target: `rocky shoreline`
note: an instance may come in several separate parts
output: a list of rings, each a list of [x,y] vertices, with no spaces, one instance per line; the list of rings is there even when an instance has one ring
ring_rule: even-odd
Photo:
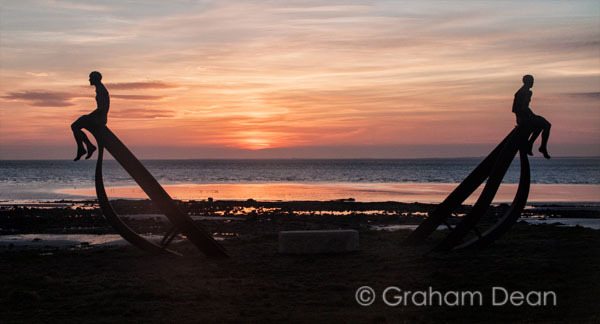
[[[180,208],[212,233],[236,233],[236,235],[261,235],[285,230],[326,229],[336,228],[361,230],[373,225],[415,225],[420,223],[428,213],[435,209],[437,204],[385,202],[358,202],[347,200],[319,201],[264,202],[250,200],[246,201],[177,201]],[[0,235],[15,234],[110,234],[115,232],[106,222],[96,201],[58,201],[35,204],[24,204],[4,205],[0,207]],[[140,233],[161,234],[170,228],[170,223],[149,200],[115,200],[111,202],[115,209],[130,226]],[[546,206],[526,209],[523,215],[528,216],[562,218],[600,218],[600,209],[567,209],[559,207]],[[505,211],[509,206],[502,204],[490,207],[484,221],[491,223]],[[455,215],[459,216],[468,212],[471,207],[465,205],[456,210]]]

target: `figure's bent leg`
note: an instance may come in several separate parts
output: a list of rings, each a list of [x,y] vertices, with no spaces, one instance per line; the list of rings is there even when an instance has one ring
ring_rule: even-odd
[[[88,139],[87,148],[87,154],[85,158],[85,159],[89,159],[93,154],[96,150],[96,146],[94,146]]]
[[[537,139],[540,134],[542,130],[533,120],[526,124],[532,128],[532,133],[528,141],[528,155],[533,156],[533,146],[536,139]]]
[[[539,122],[542,130],[542,142],[539,151],[543,154],[546,159],[550,159],[551,158],[547,150],[547,145],[550,134],[551,124],[544,118],[540,116],[539,118]]]
[[[90,121],[90,116],[84,115],[77,119],[71,126],[77,145],[77,154],[74,160],[75,161],[79,160],[86,153],[86,149],[83,148],[84,142],[87,148],[88,157],[97,149],[90,141],[85,133],[81,129],[89,125]]]
[[[527,153],[529,156],[533,156],[533,147],[534,143],[538,136],[539,136],[540,132],[534,129],[534,130],[529,140],[528,141],[528,153]]]
[[[83,146],[83,138],[86,134],[81,131],[82,125],[82,117],[81,117],[70,125],[73,132],[74,136],[77,146],[77,152],[76,156],[73,161],[75,161],[79,160],[86,152],[86,151]]]

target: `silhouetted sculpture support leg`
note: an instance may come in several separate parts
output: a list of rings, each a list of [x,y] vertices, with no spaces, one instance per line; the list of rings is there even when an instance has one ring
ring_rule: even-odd
[[[484,247],[489,245],[506,233],[518,219],[527,202],[530,185],[530,169],[528,160],[526,150],[519,150],[520,160],[520,179],[516,195],[509,209],[497,223],[489,228],[479,236],[459,245],[455,247],[455,249]]]
[[[103,212],[111,224],[127,241],[144,250],[154,253],[175,253],[166,249],[166,245],[175,237],[173,233],[168,233],[163,240],[164,246],[160,246],[146,240],[122,223],[110,205],[104,189],[102,178],[102,166],[103,150],[107,149],[112,155],[133,178],[153,202],[168,218],[177,230],[182,232],[200,250],[209,257],[227,257],[226,253],[222,246],[211,237],[202,227],[181,211],[168,194],[149,172],[116,136],[105,126],[98,126],[88,129],[95,137],[100,147],[96,171],[96,189],[100,204]]]
[[[505,233],[519,217],[527,201],[530,180],[529,165],[527,154],[529,150],[529,144],[528,140],[532,131],[530,127],[522,126],[517,126],[436,209],[429,216],[405,241],[405,244],[421,244],[441,224],[445,223],[450,214],[465,201],[487,178],[488,180],[479,198],[469,213],[461,219],[460,223],[452,229],[450,233],[435,249],[439,251],[448,250],[455,248],[480,247],[491,243]],[[484,233],[479,233],[474,227],[490,205],[500,185],[503,178],[517,151],[520,151],[521,171],[519,186],[513,203],[507,213],[493,226]],[[470,232],[476,230],[477,236],[469,242],[462,243],[462,239]]]
[[[104,216],[112,227],[128,242],[144,251],[154,254],[171,253],[169,254],[180,255],[179,253],[166,249],[166,245],[160,246],[145,239],[135,232],[124,223],[113,208],[108,199],[103,182],[102,165],[104,148],[99,144],[98,156],[95,174],[95,181],[96,191],[100,206]]]

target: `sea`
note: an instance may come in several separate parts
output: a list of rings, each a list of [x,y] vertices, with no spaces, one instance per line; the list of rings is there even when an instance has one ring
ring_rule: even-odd
[[[199,185],[203,186],[212,185],[222,188],[228,188],[232,186],[254,188],[259,185],[267,192],[270,185],[282,192],[282,185],[292,186],[297,185],[308,189],[303,191],[303,199],[322,200],[325,188],[339,187],[348,188],[369,188],[370,192],[385,191],[394,186],[410,185],[414,188],[425,187],[438,184],[450,185],[459,184],[484,158],[445,158],[441,159],[249,159],[145,160],[141,161],[162,186],[175,187]],[[89,160],[75,162],[59,160],[0,160],[0,202],[25,201],[42,201],[66,199],[86,199],[93,198],[95,161]],[[550,185],[575,186],[588,194],[584,200],[598,196],[594,201],[600,199],[600,157],[546,159],[534,157],[530,159],[532,187]],[[104,165],[104,181],[107,188],[137,187],[132,179],[115,160],[105,160]],[[503,180],[507,184],[519,183],[519,160],[515,159]],[[279,197],[276,190],[271,190],[271,199],[291,200],[295,198],[288,195]],[[241,192],[239,197],[226,197],[232,199],[250,199]],[[206,198],[206,192],[202,192],[199,197],[184,197],[192,199]],[[397,196],[385,196],[387,201]],[[216,190],[213,195],[219,196]]]

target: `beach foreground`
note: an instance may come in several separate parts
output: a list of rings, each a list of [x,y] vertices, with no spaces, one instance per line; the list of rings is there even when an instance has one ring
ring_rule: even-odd
[[[3,323],[45,322],[80,323],[107,322],[111,323],[134,322],[154,323],[175,322],[429,322],[588,322],[598,322],[600,318],[596,306],[600,300],[600,232],[593,229],[519,223],[502,239],[489,249],[446,253],[430,253],[432,246],[445,233],[439,230],[425,246],[407,247],[400,244],[410,231],[375,231],[371,226],[418,222],[434,205],[416,204],[380,203],[376,209],[390,212],[373,213],[374,206],[366,203],[330,202],[312,208],[323,209],[328,205],[329,212],[301,214],[302,208],[312,204],[291,202],[275,213],[266,206],[244,213],[259,202],[224,203],[220,208],[215,201],[212,211],[229,210],[221,220],[202,220],[202,224],[215,234],[227,231],[234,232],[231,238],[221,241],[232,257],[224,260],[209,260],[184,240],[174,246],[184,257],[156,256],[146,254],[130,246],[69,249],[41,249],[33,250],[5,249],[0,254],[0,304]],[[316,229],[321,228],[352,228],[360,231],[360,250],[356,253],[336,255],[290,256],[277,253],[277,231],[285,229]],[[380,292],[391,285],[405,291],[425,291],[430,288],[440,292],[463,291],[480,291],[483,295],[482,305],[447,306],[385,305]],[[70,232],[90,232],[90,228],[109,233],[92,202],[91,204],[74,208],[12,208],[7,212],[43,215],[36,219],[71,220]],[[557,296],[556,305],[536,306],[492,306],[492,290],[496,286],[511,292],[552,291]],[[116,201],[115,206],[123,213],[152,213],[148,201]],[[380,295],[371,306],[359,306],[354,295],[360,286],[370,286]],[[144,232],[159,231],[160,219],[153,217],[142,220],[131,218],[128,222]],[[80,226],[74,220],[84,218],[96,222],[96,226]],[[189,212],[198,214],[209,202],[199,202]],[[490,218],[503,207],[492,208]]]
[[[600,298],[598,275],[600,268],[600,236],[597,231],[580,228],[559,228],[551,226],[531,226],[518,224],[503,242],[485,251],[468,251],[444,254],[427,253],[430,247],[404,247],[399,244],[408,232],[361,232],[361,252],[344,255],[302,256],[284,256],[277,253],[277,238],[274,234],[255,238],[223,241],[232,257],[225,260],[208,260],[190,246],[180,246],[188,255],[184,257],[150,256],[130,247],[55,252],[51,254],[28,251],[0,254],[0,281],[3,288],[0,294],[3,323],[46,322],[77,323],[112,322],[116,323],[129,322],[159,323],[170,322],[423,322],[526,322],[531,323],[598,322],[600,318],[596,306]],[[485,299],[483,306],[387,306],[380,299],[367,307],[359,306],[355,300],[355,291],[365,284],[380,292],[386,287],[395,286],[404,290],[424,290],[430,287],[440,291],[466,290],[481,291],[487,299],[493,287],[503,287],[510,291],[554,291],[557,297],[557,306],[491,306],[491,300]]]

